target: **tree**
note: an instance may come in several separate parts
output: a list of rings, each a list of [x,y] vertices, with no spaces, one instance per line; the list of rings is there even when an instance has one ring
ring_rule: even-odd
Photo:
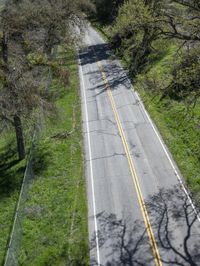
[[[114,25],[112,28],[111,43],[113,48],[117,49],[122,46],[127,53],[127,57],[131,58],[130,65],[131,72],[133,76],[134,76],[143,69],[145,65],[152,50],[152,42],[159,38],[159,28],[156,27],[157,14],[160,9],[160,1],[150,0],[146,1],[140,0],[133,0],[127,2],[120,8],[118,16]]]
[[[2,27],[3,31],[2,44],[2,60],[0,66],[1,86],[0,97],[1,119],[5,120],[11,124],[15,129],[18,151],[20,161],[25,158],[25,153],[24,136],[23,134],[22,117],[31,117],[31,112],[39,105],[39,92],[38,81],[41,77],[39,69],[30,65],[27,56],[27,52],[25,48],[25,44],[26,40],[23,35],[22,26],[25,26],[25,19],[16,15],[17,10],[15,5],[7,7],[4,11],[2,18]]]
[[[162,35],[163,35],[169,38],[177,39],[185,41],[195,41],[199,42],[200,40],[199,28],[200,24],[200,5],[199,1],[193,0],[173,0],[169,1],[165,1],[164,0],[161,14],[162,16],[162,21],[165,25],[165,26],[161,31]]]
[[[98,20],[103,23],[107,24],[108,23],[112,23],[115,19],[117,17],[118,11],[120,7],[125,1],[126,0],[94,0],[91,2],[93,2],[96,8],[96,12],[95,16],[97,16]]]
[[[111,28],[111,43],[113,48],[122,51],[126,51],[127,57],[132,59],[129,62],[132,75],[134,76],[143,70],[145,66],[148,62],[149,58],[153,51],[153,45],[155,41],[161,39],[176,40],[182,44],[187,42],[194,43],[198,43],[200,39],[199,29],[200,25],[200,6],[197,1],[181,0],[166,0],[168,1],[160,0],[129,0],[123,4],[114,23]]]
[[[53,47],[66,41],[70,46],[77,37],[76,31],[74,29],[76,25],[81,26],[83,19],[82,9],[89,7],[89,2],[82,0],[83,1],[58,0],[54,1],[50,0],[9,0],[6,4],[2,12],[1,21],[1,28],[2,32],[1,45],[0,76],[1,83],[0,94],[0,120],[6,122],[14,127],[16,135],[19,158],[21,161],[25,156],[25,150],[23,130],[23,121],[27,121],[32,127],[34,124],[33,113],[46,103],[49,96],[45,89],[44,81],[45,71],[51,64],[51,52]]]

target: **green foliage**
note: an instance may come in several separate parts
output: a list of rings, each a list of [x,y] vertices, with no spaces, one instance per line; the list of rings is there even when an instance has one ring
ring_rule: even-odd
[[[69,84],[69,78],[70,74],[68,69],[67,67],[62,65],[62,62],[50,61],[48,64],[50,68],[53,75],[53,77],[59,78],[60,82],[62,82],[63,85],[67,87]]]
[[[173,80],[168,88],[165,92],[165,95],[168,95],[173,98],[180,100],[186,100],[188,97],[191,102],[192,97],[194,100],[194,104],[200,95],[200,68],[199,51],[199,47],[196,47],[188,51],[184,51],[182,56],[180,60],[175,65],[172,70]]]
[[[47,65],[47,59],[43,53],[29,53],[27,56],[27,60],[30,66],[37,65]]]
[[[155,52],[151,54],[150,60],[146,69],[147,70],[142,73],[137,75],[136,81],[137,87],[141,88],[145,88],[145,89],[150,91],[153,93],[161,95],[166,91],[166,89],[171,83],[173,79],[172,73],[172,67],[175,63],[176,54],[177,48],[173,43],[166,43],[166,40],[164,45],[162,40],[160,40],[155,43],[154,44],[154,50]]]
[[[158,37],[158,28],[153,25],[156,23],[157,17],[156,12],[159,8],[159,0],[156,5],[152,7],[151,4],[147,4],[142,0],[132,0],[127,2],[119,9],[119,14],[113,26],[110,28],[111,32],[110,41],[113,48],[118,50],[120,55],[125,54],[127,58],[130,58],[129,64],[129,68],[133,76],[142,71],[144,68],[152,51],[152,44]]]
[[[158,0],[160,1],[150,0],[146,1],[142,0],[129,0],[124,3],[119,10],[118,16],[112,25],[108,28],[108,32],[110,32],[110,41],[113,48],[117,51],[120,56],[125,55],[126,59],[129,58],[129,68],[132,75],[135,76],[143,71],[151,60],[152,54],[156,54],[153,48],[155,42],[163,39],[163,38],[171,40],[173,39],[177,39],[181,46],[181,41],[188,41],[195,42],[200,41],[197,31],[199,24],[200,9],[193,2],[192,4],[187,1],[168,1]]]

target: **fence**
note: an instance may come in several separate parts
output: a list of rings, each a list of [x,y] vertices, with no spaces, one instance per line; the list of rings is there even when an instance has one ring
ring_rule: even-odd
[[[14,221],[10,237],[4,264],[4,266],[17,266],[18,264],[18,257],[20,250],[22,236],[23,230],[23,219],[25,215],[25,206],[28,195],[28,192],[29,186],[34,175],[33,168],[33,155],[34,149],[38,138],[39,133],[41,130],[43,123],[41,115],[43,112],[41,111],[39,116],[37,125],[34,134],[31,147],[24,176],[17,205],[15,214]],[[51,85],[52,81],[52,75],[51,68],[49,68],[48,71],[47,84],[45,90],[48,91]],[[57,53],[57,47],[55,47],[52,52],[52,57],[55,58]]]
[[[36,143],[38,136],[39,130],[37,129],[36,128],[33,138],[31,146],[27,164],[23,180],[17,205],[15,214],[14,221],[11,233],[8,247],[4,264],[4,266],[16,266],[18,263],[18,256],[19,254],[22,235],[23,218],[25,214],[25,203],[27,199],[28,195],[28,189],[34,174],[33,171],[33,154]]]

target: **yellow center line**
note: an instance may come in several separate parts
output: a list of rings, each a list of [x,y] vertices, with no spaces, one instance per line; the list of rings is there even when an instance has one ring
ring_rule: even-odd
[[[108,95],[114,114],[115,118],[122,141],[130,169],[133,182],[136,190],[137,196],[141,210],[148,235],[153,254],[156,266],[162,266],[162,263],[160,255],[158,248],[152,228],[147,210],[143,197],[139,182],[138,176],[137,176],[134,164],[131,155],[130,150],[128,144],[126,140],[125,134],[123,130],[119,115],[117,111],[116,105],[105,73],[103,70],[103,66],[98,60],[97,62],[98,66],[104,82],[105,83]]]

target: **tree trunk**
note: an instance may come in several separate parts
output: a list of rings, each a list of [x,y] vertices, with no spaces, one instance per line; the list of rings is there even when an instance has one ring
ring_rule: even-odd
[[[15,115],[14,118],[14,124],[16,135],[17,145],[19,160],[23,160],[25,157],[25,152],[24,139],[22,126],[21,119],[19,115]]]
[[[19,115],[14,115],[13,120],[13,122],[15,130],[17,143],[17,147],[19,160],[23,160],[25,157],[25,150],[24,139],[22,126],[21,119]],[[8,36],[6,32],[4,30],[3,34],[2,43],[2,56],[3,60],[6,65],[8,64]]]
[[[8,40],[7,35],[4,31],[3,33],[2,44],[2,55],[4,63],[6,63],[7,65],[8,61]]]

